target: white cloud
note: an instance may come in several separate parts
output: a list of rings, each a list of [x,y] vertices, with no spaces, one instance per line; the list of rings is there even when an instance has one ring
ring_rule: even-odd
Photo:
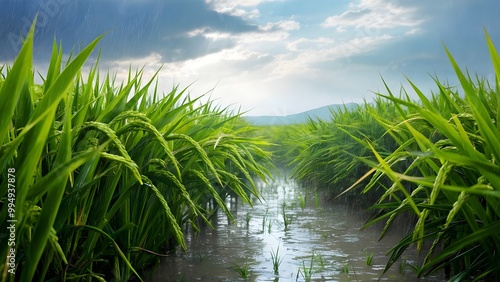
[[[266,2],[281,1],[279,0],[204,0],[207,4],[211,5],[214,10],[220,13],[223,13],[248,19],[256,18],[260,16],[260,12],[257,8],[252,8]]]
[[[205,0],[205,2],[212,5],[216,8],[232,8],[240,6],[241,7],[254,7],[266,2],[271,2],[280,1],[278,0]]]
[[[189,37],[195,37],[201,35],[202,35],[209,29],[206,27],[202,27],[204,28],[198,28],[190,31],[185,34]]]
[[[405,35],[413,35],[422,33],[424,31],[420,28],[414,28],[410,30],[405,33]]]
[[[300,73],[305,74],[311,74],[321,71],[314,65],[319,63],[332,62],[336,60],[342,59],[348,62],[351,56],[367,53],[379,47],[393,38],[391,35],[385,34],[377,36],[373,36],[357,37],[347,41],[337,42],[330,38],[324,38],[312,39],[301,38],[286,45],[291,52],[277,56],[278,63],[274,67],[271,73],[279,77]]]
[[[379,78],[380,68],[351,62],[351,57],[370,53],[383,47],[397,38],[422,32],[419,23],[415,16],[416,10],[380,0],[363,0],[349,6],[347,11],[324,22],[322,26],[345,30],[355,27],[356,32],[342,33],[331,31],[320,33],[316,36],[307,33],[301,34],[301,24],[292,17],[273,22],[262,23],[262,19],[257,31],[233,34],[214,31],[207,27],[191,30],[185,35],[193,37],[200,36],[213,40],[228,40],[234,43],[229,48],[187,61],[167,63],[163,66],[160,76],[160,89],[167,89],[177,83],[193,84],[189,89],[194,96],[198,96],[216,87],[210,97],[223,106],[231,105],[236,110],[241,104],[244,110],[256,109],[250,114],[289,114],[331,103],[341,103],[339,96],[348,93],[348,99],[343,102],[360,101],[368,96]],[[215,10],[245,18],[252,11],[257,17],[259,13],[256,7],[260,4],[271,0],[238,1],[220,0],[206,0]],[[132,64],[148,63],[151,67],[146,69],[148,74],[160,64],[162,58],[155,53]],[[112,64],[125,75],[131,62],[123,64],[116,63]],[[404,27],[403,30],[389,30],[397,27]],[[356,79],[351,79],[352,73],[356,73]],[[360,84],[354,81],[364,81]]]
[[[282,30],[286,31],[299,30],[300,28],[300,23],[294,20],[283,20],[281,21],[268,23],[262,26],[259,26],[260,29],[264,31],[277,30]]]
[[[329,17],[323,22],[322,26],[326,28],[334,27],[341,32],[353,27],[365,30],[367,34],[368,32],[375,33],[380,29],[386,29],[400,27],[415,27],[424,21],[416,16],[418,11],[416,8],[399,5],[396,1],[376,0],[362,0],[355,4],[350,4],[348,10],[339,15],[334,15]]]
[[[332,81],[326,76],[333,75],[332,71],[323,69],[319,64],[347,58],[351,56],[369,52],[393,38],[389,35],[365,36],[359,35],[345,41],[327,37],[290,39],[290,32],[300,28],[300,24],[292,19],[262,25],[258,31],[241,34],[226,34],[214,32],[207,28],[196,29],[189,32],[189,36],[202,36],[213,39],[228,38],[236,43],[234,47],[186,61],[169,63],[164,64],[160,76],[160,89],[169,89],[173,83],[195,83],[188,88],[195,97],[205,93],[217,85],[210,97],[223,106],[231,105],[234,110],[243,104],[243,110],[255,109],[251,114],[288,114],[298,112],[300,108],[314,108],[326,103],[340,102],[331,100],[333,98],[318,88],[310,100],[304,103],[302,94],[308,87],[313,88],[310,84],[317,85]],[[152,75],[161,63],[161,55],[152,54],[148,57],[132,62],[110,62],[109,66],[114,67],[119,77],[126,77],[130,65],[138,65],[149,64],[144,73]],[[366,94],[364,89],[362,95]]]
[[[244,9],[238,8],[234,8],[226,11],[226,13],[228,13],[234,16],[240,17],[248,19],[258,18],[260,15],[260,11],[257,9],[246,10]]]

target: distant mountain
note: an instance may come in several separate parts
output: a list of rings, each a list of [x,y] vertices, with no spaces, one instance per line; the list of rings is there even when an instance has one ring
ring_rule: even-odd
[[[344,107],[344,104],[334,104],[318,108],[295,114],[283,116],[243,116],[242,118],[251,123],[258,126],[265,125],[280,125],[297,124],[304,123],[310,118],[316,119],[329,120],[331,116],[330,109],[336,110],[345,108]],[[352,109],[357,105],[354,103],[347,103],[345,105],[348,109]]]

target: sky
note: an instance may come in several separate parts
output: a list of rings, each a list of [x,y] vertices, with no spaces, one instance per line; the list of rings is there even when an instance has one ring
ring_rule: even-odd
[[[500,1],[494,0],[361,0],[355,1],[333,0],[2,0],[0,35],[0,64],[11,64],[20,48],[22,36],[26,34],[34,17],[38,15],[35,37],[35,67],[42,75],[46,70],[54,39],[61,43],[65,54],[69,54],[72,49],[79,50],[98,36],[105,34],[99,45],[101,52],[99,67],[101,71],[116,74],[118,80],[126,79],[129,69],[144,68],[144,78],[151,77],[159,68],[159,85],[164,92],[169,92],[173,86],[187,87],[191,97],[205,95],[203,99],[210,99],[220,106],[243,111],[248,115],[288,115],[332,104],[370,101],[379,93],[386,94],[384,80],[395,94],[399,93],[402,85],[413,96],[406,78],[417,84],[426,94],[435,91],[433,77],[453,85],[457,84],[443,46],[449,49],[461,67],[490,79],[494,76],[484,34],[485,29],[500,50]],[[89,61],[95,60],[97,51]]]

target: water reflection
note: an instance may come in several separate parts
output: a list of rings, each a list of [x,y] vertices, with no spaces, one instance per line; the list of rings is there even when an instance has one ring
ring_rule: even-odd
[[[366,281],[370,280],[393,281],[413,281],[418,278],[409,265],[417,259],[415,253],[405,253],[405,263],[398,262],[394,267],[381,277],[387,258],[384,253],[397,242],[401,233],[392,231],[379,243],[380,228],[359,229],[366,221],[366,211],[356,211],[344,205],[324,201],[322,196],[306,190],[281,172],[273,183],[269,184],[258,182],[259,189],[262,193],[264,200],[253,199],[254,207],[243,205],[234,199],[229,199],[228,203],[237,223],[232,223],[223,213],[218,213],[213,220],[214,230],[204,227],[199,234],[189,234],[187,238],[188,251],[165,259],[154,274],[152,281]],[[272,253],[280,260],[279,273],[274,273],[273,266]],[[239,272],[245,269],[250,273],[246,279],[242,278]],[[431,277],[423,281],[439,281],[441,277]]]

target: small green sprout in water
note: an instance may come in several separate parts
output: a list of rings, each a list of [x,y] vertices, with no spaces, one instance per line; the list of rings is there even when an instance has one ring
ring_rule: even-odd
[[[279,267],[283,259],[279,257],[279,245],[275,253],[272,249],[271,252],[271,257],[273,265],[273,269],[275,274],[279,274]]]
[[[405,259],[407,258],[405,258],[401,260],[401,263],[399,269],[400,273],[402,274],[406,265],[407,260]]]
[[[245,221],[246,219],[246,225],[247,229],[249,227],[249,223],[252,217],[248,211],[246,214]]]
[[[300,204],[302,211],[305,209],[306,201],[306,196],[307,198],[306,193],[303,197],[302,194],[300,192],[298,193]]]
[[[357,277],[356,270],[355,272],[354,266],[353,266],[348,262],[346,262],[343,267],[342,272],[342,273],[347,274],[349,274],[350,270],[348,269],[351,268],[357,282],[358,281],[359,281]]]
[[[285,205],[283,202],[282,207],[282,215],[284,222],[284,228],[285,226],[284,230],[287,231],[288,229],[288,227],[291,223],[291,218],[286,215],[285,209]]]
[[[248,278],[250,274],[249,267],[249,266],[247,262],[242,266],[235,264],[230,268],[235,271],[239,274],[241,278]]]
[[[325,263],[321,255],[319,254],[320,255],[316,255],[316,261],[319,262],[320,265],[323,270],[325,267]]]
[[[315,197],[316,208],[319,208],[319,196],[317,191],[316,190]]]
[[[349,264],[347,263],[345,263],[343,267],[342,271],[344,274],[348,274],[349,272]]]
[[[302,275],[306,282],[311,281],[313,272],[313,271],[314,253],[313,251],[313,253],[310,262],[310,264],[308,268],[306,267],[305,262],[303,260],[302,269],[299,268],[299,271]]]
[[[272,223],[270,220],[268,223],[268,233],[271,234],[272,224]]]
[[[206,254],[202,254],[200,253],[196,255],[197,260],[200,262],[201,262],[206,258]]]
[[[266,212],[263,217],[262,226],[262,232],[264,233],[265,231],[266,221],[268,213],[268,211],[266,208]]]
[[[371,266],[372,265],[373,255],[374,257],[373,253],[370,253],[370,254],[366,256],[366,262],[367,266]]]

